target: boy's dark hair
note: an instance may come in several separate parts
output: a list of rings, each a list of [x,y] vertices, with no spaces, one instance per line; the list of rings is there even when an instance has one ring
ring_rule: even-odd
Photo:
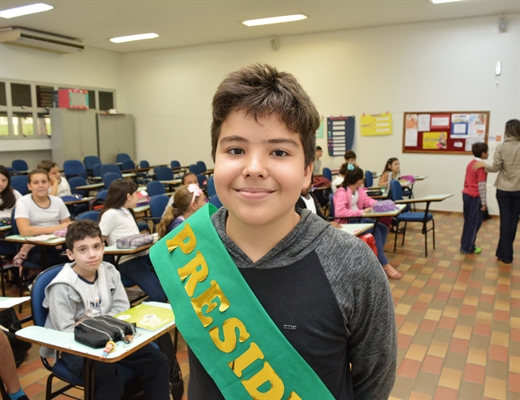
[[[364,172],[361,168],[357,167],[354,167],[354,168],[346,171],[344,179],[341,185],[341,187],[345,188],[349,185],[355,184],[357,182],[361,179],[364,179]]]
[[[50,181],[49,175],[47,170],[41,169],[34,169],[36,170],[32,170],[28,175],[28,182],[31,183],[32,177],[33,176],[38,174],[42,174],[46,176],[49,181]]]
[[[323,150],[321,146],[316,146],[316,151],[320,151],[321,150],[322,151]]]
[[[275,114],[287,127],[291,131],[299,134],[303,147],[306,168],[315,158],[315,133],[320,124],[320,116],[311,99],[292,74],[277,71],[277,69],[269,65],[257,63],[230,73],[219,86],[214,96],[212,104],[213,112],[213,119],[211,127],[212,149],[212,156],[214,161],[219,137],[222,125],[231,112],[242,112],[256,120],[260,117],[265,117]]]
[[[477,142],[472,145],[472,151],[474,156],[479,158],[483,155],[481,154],[488,152],[488,144],[483,142]]]
[[[344,157],[345,160],[353,159],[357,159],[356,153],[354,151],[350,150],[349,150],[345,152]]]
[[[50,160],[42,160],[37,166],[38,169],[40,169],[44,170],[48,172],[54,167],[58,165],[54,162]]]
[[[67,229],[66,240],[66,246],[68,250],[73,251],[74,245],[76,242],[84,239],[88,237],[93,238],[99,237],[103,242],[102,233],[97,223],[93,221],[89,220],[77,220],[70,224]]]

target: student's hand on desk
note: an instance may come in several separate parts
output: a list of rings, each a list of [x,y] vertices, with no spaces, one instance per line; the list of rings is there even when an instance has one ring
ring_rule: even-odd
[[[367,213],[371,211],[372,211],[372,207],[367,207],[369,208],[365,208],[363,211],[363,213]]]
[[[476,162],[472,165],[472,169],[475,170],[480,169],[478,168],[483,168],[485,167],[485,163],[482,161],[478,162]]]

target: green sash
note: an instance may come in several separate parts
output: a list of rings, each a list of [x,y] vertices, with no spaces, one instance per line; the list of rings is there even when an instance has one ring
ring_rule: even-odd
[[[247,284],[222,243],[209,217],[217,210],[212,204],[208,204],[151,248],[150,256],[157,274],[174,310],[176,323],[183,336],[206,370],[216,383],[224,397],[228,399],[282,399],[286,400],[307,399],[333,399],[331,393],[312,369],[286,339],[266,312]]]

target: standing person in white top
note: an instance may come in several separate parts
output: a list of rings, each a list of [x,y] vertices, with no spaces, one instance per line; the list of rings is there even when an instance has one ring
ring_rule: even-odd
[[[136,207],[137,201],[137,184],[132,181],[119,179],[112,182],[107,193],[107,197],[100,214],[99,226],[101,230],[104,240],[111,246],[116,244],[117,239],[123,238],[140,233],[132,209]],[[151,264],[147,250],[138,253],[121,257],[118,268],[121,275],[130,279],[154,301],[167,302],[167,298],[158,279],[155,274],[151,269]]]
[[[50,179],[51,185],[49,189],[49,194],[53,196],[61,197],[72,194],[71,191],[70,186],[66,178],[61,176],[59,169],[56,163],[52,161],[48,160],[44,160],[38,164],[38,169],[42,169],[48,172]]]
[[[23,196],[16,190],[12,188],[10,174],[6,167],[0,164],[0,219],[10,219],[12,214],[13,209],[17,200]],[[16,256],[17,248],[16,244],[4,241],[0,241],[0,254],[10,257]]]
[[[16,202],[16,206],[15,217],[17,226],[21,236],[33,236],[45,234],[51,234],[58,230],[66,228],[71,223],[69,211],[61,199],[48,194],[50,183],[49,174],[44,170],[37,169],[30,172],[28,176],[28,188],[32,193],[25,195]],[[47,266],[52,266],[59,263],[66,262],[67,258],[60,256],[62,249],[48,246],[43,246],[46,252],[45,257]],[[28,258],[37,264],[41,264],[40,246],[35,246],[29,253]]]

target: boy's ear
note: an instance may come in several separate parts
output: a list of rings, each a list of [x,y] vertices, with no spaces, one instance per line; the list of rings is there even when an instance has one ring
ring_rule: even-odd
[[[312,180],[313,163],[310,163],[309,166],[306,167],[304,173],[304,178],[302,182],[302,190],[307,189],[310,183],[311,185],[312,183],[311,178]]]
[[[66,249],[66,253],[70,261],[74,261],[74,256],[72,252],[68,249]]]

